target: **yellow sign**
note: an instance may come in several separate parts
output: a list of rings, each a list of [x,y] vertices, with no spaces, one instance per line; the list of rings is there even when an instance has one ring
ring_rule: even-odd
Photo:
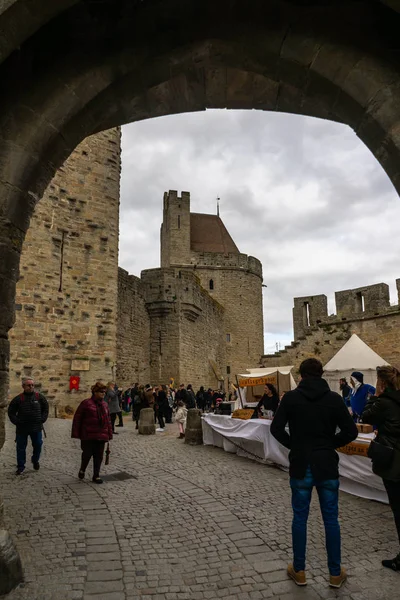
[[[276,385],[276,376],[271,375],[273,376],[252,377],[239,379],[239,386],[242,387],[252,387],[260,385],[264,385],[268,383],[274,385]]]
[[[246,420],[251,419],[254,412],[254,409],[236,409],[232,414],[232,418]]]
[[[339,452],[350,455],[355,455],[368,457],[367,455],[368,449],[370,444],[368,443],[359,442],[355,441],[343,447],[337,449]]]

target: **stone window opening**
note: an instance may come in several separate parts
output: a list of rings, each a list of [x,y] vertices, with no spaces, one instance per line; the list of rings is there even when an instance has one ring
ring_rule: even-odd
[[[178,215],[178,229],[180,229],[180,215]]]
[[[304,324],[306,327],[310,327],[310,307],[309,302],[304,302],[303,312],[303,316]]]
[[[226,342],[229,342],[227,343],[231,342],[231,335],[232,334],[228,333],[226,335]]]
[[[210,279],[209,282],[209,288],[210,290],[214,290],[214,283],[213,279]]]
[[[226,367],[227,373],[227,375],[230,375],[231,373],[231,367],[229,366]]]
[[[364,313],[365,311],[365,298],[362,292],[358,292],[356,296],[356,299],[358,312],[360,312]]]

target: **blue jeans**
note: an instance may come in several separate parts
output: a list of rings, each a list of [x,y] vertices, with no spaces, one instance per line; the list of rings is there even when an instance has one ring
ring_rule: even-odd
[[[316,482],[313,477],[310,466],[308,466],[304,480],[290,478],[290,483],[292,491],[292,504],[293,512],[292,533],[293,553],[294,557],[293,564],[295,571],[301,571],[305,569],[305,565],[307,534],[307,523],[313,487],[316,487],[319,498],[320,507],[325,529],[326,547],[328,558],[328,566],[330,575],[337,576],[341,574],[341,545],[340,528],[338,520],[338,501],[339,479]]]
[[[26,451],[28,440],[30,436],[33,448],[32,463],[38,463],[40,458],[41,450],[43,442],[42,437],[42,431],[38,432],[34,432],[23,434],[16,434],[17,462],[18,469],[22,470],[25,468],[26,458]]]

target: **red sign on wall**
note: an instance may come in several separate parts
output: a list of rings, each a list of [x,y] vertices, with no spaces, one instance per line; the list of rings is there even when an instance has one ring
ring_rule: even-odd
[[[79,376],[71,376],[70,378],[70,382],[69,389],[72,390],[79,390],[79,386],[80,378]]]

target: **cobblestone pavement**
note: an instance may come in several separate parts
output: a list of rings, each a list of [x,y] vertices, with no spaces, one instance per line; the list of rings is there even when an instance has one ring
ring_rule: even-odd
[[[300,589],[287,579],[285,568],[291,557],[291,515],[288,477],[285,472],[209,447],[189,447],[176,438],[176,425],[169,425],[167,432],[145,437],[137,435],[129,418],[113,442],[110,465],[103,469],[103,474],[124,471],[135,477],[124,481],[107,482],[100,486],[76,479],[80,457],[79,442],[70,439],[70,421],[54,420],[49,421],[40,471],[34,472],[29,465],[22,477],[15,477],[13,431],[9,426],[7,443],[0,455],[0,478],[9,528],[20,552],[25,571],[25,583],[8,596],[6,600],[197,600],[222,598],[226,600],[295,599],[389,600],[399,597],[400,575],[382,569],[379,561],[397,551],[394,525],[388,507],[341,493],[341,515],[343,539],[343,564],[348,568],[349,580],[339,592],[328,588],[323,529],[316,500],[313,500],[309,524],[308,567],[308,586]]]

